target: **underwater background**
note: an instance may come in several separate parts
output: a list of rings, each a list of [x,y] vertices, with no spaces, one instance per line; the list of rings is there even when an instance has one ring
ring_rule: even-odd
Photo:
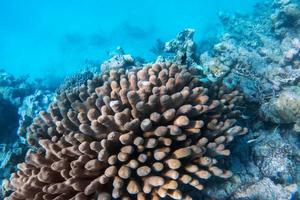
[[[9,72],[18,75],[29,74],[33,77],[50,76],[62,76],[73,73],[82,68],[86,61],[102,61],[108,58],[108,53],[121,45],[126,51],[149,60],[156,57],[149,51],[158,39],[166,40],[171,38],[184,28],[191,27],[197,30],[197,41],[201,38],[216,34],[220,30],[218,16],[219,12],[238,12],[245,13],[250,12],[257,1],[253,0],[246,0],[242,2],[234,0],[229,4],[227,0],[200,1],[191,0],[186,3],[179,1],[165,1],[151,0],[142,2],[138,1],[100,1],[94,0],[83,2],[78,0],[70,1],[38,1],[33,0],[25,1],[19,0],[15,1],[1,1],[0,41],[1,45],[0,52],[0,66]]]
[[[154,181],[151,199],[253,200],[296,200],[300,198],[300,0],[214,0],[160,1],[156,0],[136,1],[109,1],[93,0],[51,1],[17,0],[13,1],[0,1],[0,184],[0,199],[120,199],[122,195],[126,199],[150,198],[145,188],[139,188],[138,181],[147,186],[148,179]],[[93,125],[95,116],[123,112],[126,102],[120,109],[116,95],[122,95],[120,88],[126,88],[120,81],[125,76],[130,80],[134,72],[140,81],[136,83],[141,93],[156,93],[146,85],[156,84],[158,79],[168,87],[173,84],[179,87],[175,80],[178,75],[171,77],[173,64],[183,67],[181,81],[185,81],[187,71],[204,88],[191,90],[190,99],[194,96],[193,92],[202,90],[201,104],[208,104],[202,127],[193,117],[168,120],[166,116],[186,114],[175,105],[183,99],[168,104],[168,100],[160,100],[163,112],[167,110],[163,105],[174,110],[167,113],[161,127],[177,126],[189,133],[197,131],[200,138],[205,136],[209,140],[207,144],[199,139],[202,153],[195,149],[188,133],[181,145],[189,152],[182,161],[166,160],[164,165],[173,170],[178,168],[179,174],[172,180],[161,180],[162,173],[151,174],[156,165],[144,166],[145,179],[129,182],[124,191],[116,187],[102,191],[101,187],[89,179],[101,166],[101,162],[107,159],[102,150],[109,146],[103,140],[91,135],[98,131]],[[189,171],[199,178],[186,181],[183,167],[193,155],[199,159],[201,171]],[[147,113],[149,109],[134,106],[127,94],[132,110],[131,116],[141,120],[140,131],[147,132],[154,129],[147,118],[142,121],[143,115],[133,114],[140,109]],[[110,123],[99,117],[96,121],[110,128],[122,126],[121,131],[128,130],[119,115]],[[117,146],[114,151],[120,151],[118,155],[128,151],[128,146]],[[100,98],[105,109],[97,107],[96,95]],[[70,169],[69,175],[58,175],[57,171]],[[158,147],[152,146],[153,140],[145,147],[159,151]],[[173,159],[177,147],[170,146]],[[71,116],[71,111],[79,115],[75,121]],[[59,183],[62,179],[71,176],[67,182]],[[95,151],[99,157],[94,158],[90,151]],[[99,178],[101,184],[112,183]],[[189,100],[187,104],[195,106],[196,102]],[[139,163],[148,163],[138,156]],[[99,141],[99,148],[91,140]],[[120,69],[121,76],[113,74]],[[144,65],[149,72],[140,70]],[[80,140],[77,131],[84,135]],[[104,87],[112,83],[110,90]],[[69,154],[68,159],[61,154]],[[166,69],[169,77],[164,76]],[[159,123],[151,119],[154,125]],[[151,158],[151,154],[142,154]],[[184,120],[191,123],[184,125]],[[127,144],[120,139],[122,145]],[[58,164],[59,159],[65,161]],[[90,142],[89,147],[83,146]],[[161,186],[160,190],[153,188]],[[62,192],[56,187],[66,191]]]

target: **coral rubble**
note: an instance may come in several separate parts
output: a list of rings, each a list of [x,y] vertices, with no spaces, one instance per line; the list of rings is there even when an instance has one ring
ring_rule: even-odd
[[[237,90],[227,91],[224,87],[216,85],[204,85],[190,73],[188,68],[170,63],[157,63],[152,65],[146,65],[141,69],[133,69],[126,72],[122,70],[112,70],[107,74],[96,77],[80,87],[59,94],[56,101],[49,106],[49,113],[42,110],[29,129],[27,141],[37,149],[29,152],[24,163],[19,164],[17,173],[12,174],[10,182],[6,182],[6,188],[14,192],[6,199],[120,199],[159,199],[167,197],[174,199],[192,199],[185,191],[185,187],[202,190],[207,179],[213,176],[227,179],[233,175],[230,171],[222,169],[223,156],[229,156],[230,150],[226,147],[236,136],[245,134],[248,130],[236,125],[236,117],[240,114],[235,105],[243,98]]]

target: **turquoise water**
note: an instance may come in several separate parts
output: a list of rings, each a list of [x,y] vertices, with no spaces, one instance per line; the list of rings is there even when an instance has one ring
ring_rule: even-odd
[[[127,52],[135,56],[140,56],[149,60],[156,57],[150,51],[157,39],[167,40],[175,37],[178,32],[185,28],[191,27],[197,31],[196,41],[210,34],[215,35],[219,32],[218,12],[235,12],[248,13],[252,11],[254,4],[259,0],[187,0],[183,1],[177,0],[164,0],[129,1],[113,0],[109,1],[97,0],[90,0],[86,1],[76,0],[69,1],[63,0],[42,1],[30,0],[20,0],[8,1],[0,0],[0,67],[17,76],[27,74],[32,77],[57,76],[63,76],[79,70],[87,60],[100,62],[108,58],[108,53],[121,45]]]

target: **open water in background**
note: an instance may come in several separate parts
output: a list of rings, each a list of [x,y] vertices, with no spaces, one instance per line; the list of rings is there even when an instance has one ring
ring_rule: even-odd
[[[218,12],[235,12],[246,13],[251,12],[257,0],[157,0],[131,0],[127,1],[117,0],[85,0],[38,0],[0,0],[0,67],[16,76],[28,74],[34,78],[48,76],[64,76],[78,71],[87,60],[102,61],[108,58],[108,53],[120,45],[126,52],[136,56],[140,56],[149,60],[154,59],[155,55],[149,51],[154,46],[157,39],[168,40],[175,37],[178,32],[189,27],[196,29],[196,41],[209,35],[215,35],[219,33]]]

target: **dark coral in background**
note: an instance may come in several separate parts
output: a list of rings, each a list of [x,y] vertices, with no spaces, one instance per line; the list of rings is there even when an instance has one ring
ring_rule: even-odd
[[[50,105],[48,112],[41,112],[29,128],[27,138],[28,143],[36,147],[36,150],[29,152],[25,162],[18,165],[19,171],[12,175],[10,182],[6,182],[6,187],[14,192],[7,199],[19,200],[24,199],[56,199],[99,199],[161,199],[168,197],[175,199],[192,199],[182,191],[183,186],[202,190],[205,184],[205,180],[213,176],[227,178],[231,176],[231,172],[220,168],[219,162],[223,156],[230,156],[230,151],[225,147],[238,135],[246,134],[247,130],[235,124],[239,113],[235,106],[242,98],[241,94],[237,91],[227,91],[222,86],[212,85],[205,86],[192,76],[187,67],[169,63],[157,63],[152,65],[146,65],[141,69],[132,69],[127,72],[123,70],[117,71],[112,70],[107,74],[96,77],[80,87],[72,90],[63,92],[57,96],[57,101]]]

